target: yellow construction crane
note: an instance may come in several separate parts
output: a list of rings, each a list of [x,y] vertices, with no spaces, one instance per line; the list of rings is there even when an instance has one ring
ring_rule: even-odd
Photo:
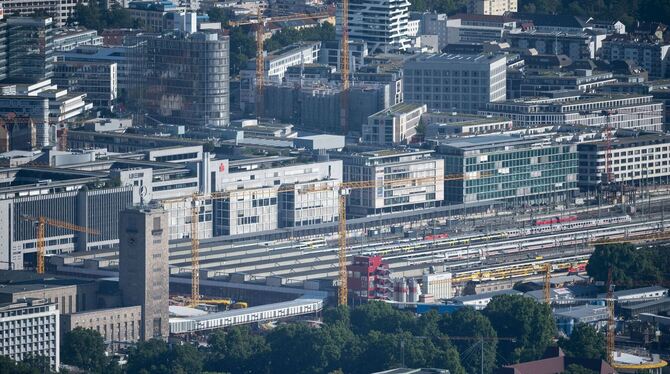
[[[26,221],[32,222],[36,224],[37,232],[37,264],[36,268],[38,274],[44,274],[45,242],[45,229],[47,225],[54,227],[62,228],[74,231],[81,232],[93,235],[99,235],[98,231],[66,222],[42,216],[36,217],[26,215],[22,215],[20,218]]]
[[[257,119],[261,119],[263,112],[263,102],[265,58],[264,51],[264,46],[265,24],[269,22],[278,22],[298,20],[326,18],[331,16],[327,12],[323,12],[311,14],[302,13],[276,17],[263,17],[262,11],[259,9],[254,21],[237,22],[233,21],[229,22],[229,26],[255,25],[256,43],[256,69],[255,76],[256,98],[256,113]]]
[[[544,288],[544,299],[546,304],[550,305],[551,303],[551,274],[552,266],[550,263],[546,263],[545,267]]]

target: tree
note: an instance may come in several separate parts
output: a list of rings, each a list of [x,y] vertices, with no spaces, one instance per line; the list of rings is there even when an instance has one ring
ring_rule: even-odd
[[[158,339],[153,339],[146,342],[141,342],[130,351],[128,358],[127,373],[157,374],[160,373],[185,374],[196,374],[202,372],[202,357],[195,347],[189,344],[175,345],[171,350],[166,342]]]
[[[224,26],[228,26],[229,21],[233,14],[233,12],[229,9],[222,8],[218,7],[214,7],[209,9],[207,13],[210,21],[215,22],[220,22]]]
[[[605,336],[597,331],[595,328],[587,324],[577,324],[574,328],[572,333],[568,339],[562,339],[559,341],[559,345],[568,356],[592,359],[604,359],[606,356],[606,351]]]
[[[387,333],[398,332],[405,330],[411,330],[414,324],[414,319],[411,314],[395,309],[387,303],[374,301],[354,308],[351,312],[351,322],[353,333],[361,334],[365,334],[373,330]]]
[[[269,349],[264,337],[253,334],[247,326],[241,326],[239,327],[233,327],[227,330],[216,330],[208,339],[209,346],[207,352],[205,368],[210,371],[221,371],[235,373],[262,373],[268,371],[265,358],[268,353]]]
[[[481,342],[478,338],[486,338],[483,343],[484,355],[484,372],[492,372],[496,365],[497,335],[490,322],[483,314],[469,307],[461,309],[450,315],[443,315],[439,323],[440,331],[448,336],[471,337],[473,340],[453,340],[452,342],[458,350],[463,358],[461,362],[467,373],[479,373],[481,370]],[[466,353],[472,351],[475,346],[477,354],[472,354],[466,355]]]
[[[61,358],[63,362],[94,373],[101,372],[107,365],[109,360],[105,354],[105,345],[104,340],[100,333],[94,330],[77,327],[64,335],[61,347]]]
[[[597,374],[597,372],[576,364],[570,364],[566,369],[563,374]]]
[[[625,289],[643,285],[650,285],[657,284],[664,280],[664,273],[667,269],[668,261],[667,256],[663,256],[660,252],[658,248],[643,248],[639,249],[631,244],[626,243],[622,244],[617,244],[597,246],[590,258],[586,268],[589,275],[598,281],[606,281],[608,276],[608,271],[611,267],[613,280],[617,288]]]
[[[493,298],[482,312],[490,321],[498,336],[513,337],[517,340],[513,342],[505,341],[498,341],[499,352],[506,361],[511,362],[528,361],[538,359],[552,342],[555,334],[555,326],[550,307],[545,304],[541,304],[530,298],[519,295],[501,295]]]
[[[0,356],[0,373],[23,374],[50,374],[55,372],[51,366],[48,358],[44,356],[28,356],[22,361],[17,362],[6,356]]]
[[[334,339],[329,330],[310,327],[304,324],[292,324],[277,328],[268,335],[267,340],[271,350],[269,358],[272,368],[272,372],[283,373],[326,373],[339,368],[338,363],[341,357],[341,347],[338,340]]]
[[[96,0],[90,0],[87,4],[80,2],[75,6],[73,14],[67,22],[71,24],[75,23],[90,29],[101,31],[106,28],[136,28],[140,25],[132,19],[128,10],[114,3],[109,9],[103,3]]]

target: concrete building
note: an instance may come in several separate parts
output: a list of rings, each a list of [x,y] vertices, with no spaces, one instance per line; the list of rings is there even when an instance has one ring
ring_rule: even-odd
[[[423,36],[426,35],[436,35],[438,40],[438,48],[440,51],[446,46],[448,41],[447,34],[447,15],[443,13],[435,13],[426,12],[418,14],[414,13],[411,15],[418,19],[420,23],[419,35]]]
[[[357,217],[375,214],[425,208],[437,206],[444,198],[444,165],[443,160],[436,158],[431,150],[384,150],[349,154],[336,154],[344,163],[344,182],[368,181],[377,180],[377,187],[351,190],[347,200],[348,214]],[[415,183],[409,183],[407,179],[416,179]]]
[[[20,361],[31,356],[42,356],[47,358],[53,370],[58,371],[60,366],[60,351],[59,347],[60,333],[60,313],[55,304],[43,299],[27,299],[14,303],[0,304],[0,341],[4,342],[0,346],[0,355],[9,357],[14,360]]]
[[[124,306],[141,306],[141,324],[139,334],[141,340],[145,341],[154,338],[167,339],[169,332],[169,313],[168,309],[169,289],[168,243],[169,221],[166,212],[159,208],[142,207],[123,211],[120,215],[119,232],[119,285]]]
[[[611,61],[621,61],[630,60],[634,61],[648,72],[650,79],[661,79],[670,76],[669,63],[669,58],[670,44],[666,44],[660,41],[652,41],[645,37],[638,35],[625,35],[612,35],[603,41],[602,48],[599,52],[600,59]]]
[[[34,83],[53,77],[53,64],[55,60],[53,40],[53,18],[14,17],[7,19],[7,77],[9,81],[20,83]]]
[[[505,40],[509,43],[512,48],[527,50],[534,49],[538,54],[565,55],[574,60],[590,59],[594,59],[598,51],[601,47],[606,35],[587,32],[570,33],[557,31],[549,32],[541,32],[536,30],[526,31],[517,30],[506,33]]]
[[[102,62],[58,61],[54,64],[54,70],[53,83],[60,87],[65,88],[72,92],[86,93],[86,101],[92,103],[93,107],[111,110],[114,108],[118,95],[118,82],[117,69],[118,65],[116,63]]]
[[[340,56],[341,49],[340,47],[341,43],[338,39],[333,41],[328,41],[322,42],[322,44],[318,59],[319,64],[326,64],[337,69],[341,69],[341,54]],[[355,71],[364,65],[364,60],[368,55],[368,49],[366,41],[349,40],[349,52],[350,71]]]
[[[317,63],[319,59],[319,53],[321,46],[321,42],[304,42],[293,44],[267,54],[264,60],[265,64],[264,71],[264,82],[268,83],[281,84],[284,80],[285,73],[289,67],[294,66]],[[256,96],[256,77],[255,58],[248,62],[246,67],[240,71],[240,103],[243,110],[249,112],[255,110]]]
[[[523,139],[506,135],[482,135],[466,138],[455,138],[440,140],[437,147],[438,155],[445,159],[445,175],[454,174],[464,174],[463,180],[445,181],[445,202],[455,204],[489,201],[510,201],[526,203],[561,201],[570,198],[577,190],[577,175],[578,169],[577,146],[573,144],[557,144],[529,139]]]
[[[408,144],[413,140],[417,133],[417,128],[420,123],[422,114],[426,113],[427,109],[426,105],[416,104],[400,103],[372,115],[368,119],[368,123],[362,126],[362,138],[363,142],[389,146],[401,144]]]
[[[406,50],[410,44],[408,33],[409,9],[410,1],[402,0],[389,2],[380,0],[351,0],[349,4],[348,16],[349,36],[350,40],[361,40],[366,42],[371,53],[388,52],[394,50]],[[342,10],[338,4],[336,25],[338,39],[341,39],[342,32],[341,27]]]
[[[405,65],[403,81],[405,102],[412,103],[426,104],[429,110],[444,111],[454,110],[473,113],[489,102],[505,101],[506,97],[506,60],[504,56],[482,55],[462,55],[440,54],[419,57],[408,61]]]
[[[48,14],[52,17],[56,27],[62,27],[66,25],[68,18],[72,16],[77,3],[69,0],[49,0],[45,1],[41,0],[5,0],[3,3],[5,17],[22,17],[31,16],[37,13],[44,14]]]
[[[134,343],[140,340],[142,321],[142,309],[139,305],[135,306],[105,309],[99,309],[83,312],[61,315],[62,329],[63,335],[76,328],[83,328],[98,331],[106,344]]]
[[[146,35],[146,45],[142,52],[143,68],[143,78],[136,92],[143,108],[154,118],[174,124],[201,126],[227,126],[229,122],[229,78],[228,37],[214,32],[200,32],[192,34],[176,33],[161,35]]]
[[[449,299],[453,297],[452,277],[452,273],[441,273],[439,274],[424,274],[422,277],[422,284],[421,286],[423,294],[431,294],[436,300],[443,299]]]
[[[143,29],[149,32],[156,33],[168,32],[173,30],[167,16],[169,12],[175,12],[180,9],[172,2],[168,0],[161,0],[159,1],[130,1],[127,7],[130,17],[134,20],[141,24]]]
[[[657,134],[651,135],[642,135],[615,137],[611,142],[611,155],[609,169],[610,181],[619,184],[638,185],[645,184],[667,183],[670,178],[670,155],[667,150],[670,143],[670,136]],[[606,159],[607,142],[603,140],[582,143],[578,145],[579,159],[579,185],[584,189],[592,190],[598,188],[607,181]]]
[[[516,21],[506,16],[498,15],[466,14],[456,14],[448,19],[447,24],[447,44],[480,44],[503,40],[505,33],[516,29],[517,25]]]
[[[607,325],[608,313],[607,307],[603,305],[583,305],[574,307],[555,309],[553,313],[556,321],[557,328],[568,336],[571,335],[575,325],[580,324],[587,324],[593,327],[597,330],[600,330]]]
[[[225,172],[221,173],[213,185],[214,191],[228,192],[227,198],[214,200],[214,235],[232,235],[277,229],[281,227],[295,227],[336,221],[338,217],[337,185],[342,181],[342,161],[322,161],[301,163],[292,158],[274,157],[235,160],[229,162]]]
[[[508,12],[517,12],[517,0],[469,0],[467,4],[467,9],[468,13],[480,14],[487,15],[502,15]]]
[[[616,94],[610,95],[588,94],[566,92],[555,97],[526,98],[488,103],[484,109],[480,110],[478,114],[507,118],[511,119],[517,127],[530,127],[538,125],[555,124],[565,124],[604,127],[608,125],[614,129],[633,129],[649,131],[663,131],[663,102],[655,101],[652,95],[644,95],[634,94],[628,95]]]

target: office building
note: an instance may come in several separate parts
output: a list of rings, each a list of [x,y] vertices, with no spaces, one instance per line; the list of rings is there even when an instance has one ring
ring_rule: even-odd
[[[151,117],[172,124],[202,126],[227,126],[229,122],[229,68],[228,37],[214,32],[201,32],[188,34],[178,32],[164,35],[147,35],[142,57],[143,63],[143,78],[138,82],[141,86],[132,94],[138,95],[142,106]]]
[[[526,31],[517,30],[506,33],[505,39],[510,45],[513,48],[526,50],[533,49],[539,54],[565,55],[573,60],[594,59],[598,51],[601,47],[606,35],[589,32],[582,32],[570,33],[557,31],[549,32],[541,32],[536,30]]]
[[[337,40],[327,41],[322,42],[321,49],[319,53],[318,62],[321,64],[326,64],[337,69],[341,69],[341,41]],[[355,71],[364,65],[364,60],[368,55],[368,50],[367,43],[364,41],[349,40],[349,53],[350,71]]]
[[[269,157],[231,160],[212,186],[215,191],[224,191],[230,193],[227,198],[214,200],[214,235],[232,235],[277,229],[283,227],[295,227],[336,221],[338,217],[337,185],[342,181],[342,162],[338,160],[332,161],[300,162],[291,157]]]
[[[285,73],[289,67],[316,63],[319,58],[319,53],[321,46],[321,42],[303,42],[290,45],[267,54],[264,59],[265,64],[264,69],[264,82],[268,83],[281,84],[284,80]],[[246,67],[240,71],[240,103],[243,110],[249,112],[255,110],[256,96],[256,75],[255,58],[248,62]]]
[[[7,19],[7,77],[11,82],[24,83],[35,83],[52,77],[55,58],[53,47],[53,23],[52,18],[15,17]]]
[[[502,15],[508,12],[516,12],[518,4],[517,0],[469,0],[467,4],[467,9],[468,13],[480,14],[485,15]]]
[[[454,204],[471,203],[486,201],[513,202],[517,204],[547,203],[568,200],[577,190],[577,179],[578,167],[577,146],[573,144],[556,144],[539,140],[518,138],[507,135],[481,135],[473,137],[444,139],[437,142],[437,154],[445,159],[445,175],[454,174],[462,174],[464,179],[445,181],[445,202]]]
[[[611,153],[609,169],[609,181],[618,185],[624,184],[631,185],[666,184],[670,179],[670,154],[668,150],[670,143],[670,136],[659,134],[648,134],[650,135],[618,136],[610,141]],[[605,140],[581,143],[577,147],[579,154],[579,184],[582,189],[593,190],[598,188],[608,181],[608,177],[606,169],[606,153],[608,146]]]
[[[583,69],[570,70],[540,69],[526,69],[508,69],[507,74],[507,99],[515,99],[523,97],[537,97],[551,92],[567,90],[577,90],[584,93],[590,93],[595,91],[600,87],[618,82],[612,72],[601,72]]]
[[[47,358],[53,370],[59,371],[60,361],[60,351],[59,347],[60,335],[60,314],[56,304],[44,299],[26,299],[18,302],[0,304],[0,345],[0,355],[5,356],[17,361],[21,361],[32,356],[41,356]]]
[[[67,24],[68,18],[74,15],[74,10],[77,4],[77,1],[65,0],[4,0],[3,5],[5,17],[9,18],[16,17],[28,17],[36,14],[48,14],[52,17],[56,27],[63,27]]]
[[[442,159],[435,157],[432,150],[411,150],[392,150],[370,151],[348,154],[338,154],[334,156],[342,159],[344,164],[344,182],[368,181],[375,180],[378,184],[374,187],[351,190],[347,200],[348,215],[359,217],[383,213],[426,208],[437,206],[444,198],[444,163]],[[415,182],[407,181],[415,178]]]
[[[650,79],[662,79],[668,77],[670,73],[668,66],[670,57],[668,53],[670,50],[670,44],[666,44],[661,41],[648,40],[649,38],[634,34],[632,35],[625,34],[623,35],[612,35],[603,41],[602,48],[599,52],[600,59],[611,61],[623,61],[630,60],[634,61],[641,67],[647,70]]]
[[[653,100],[653,95],[626,95],[618,94],[610,95],[588,94],[565,92],[555,97],[523,98],[487,104],[485,109],[479,111],[479,114],[507,118],[512,120],[517,127],[531,127],[536,125],[557,124],[565,124],[602,127],[609,126],[614,129],[633,129],[651,131],[663,131],[663,102]]]
[[[141,306],[141,316],[140,339],[146,341],[154,338],[167,339],[169,331],[169,313],[168,309],[169,289],[168,243],[169,223],[168,216],[162,208],[140,207],[136,209],[129,209],[121,212],[119,223],[119,283],[123,306]]]
[[[70,51],[80,46],[103,46],[103,37],[98,35],[97,30],[75,29],[65,29],[55,33],[53,40],[54,50],[55,53]]]
[[[474,113],[490,102],[504,101],[506,97],[506,60],[505,56],[485,55],[467,55],[437,54],[419,57],[409,60],[405,63],[403,81],[405,102],[427,104],[428,110],[445,111],[458,111]]]
[[[2,11],[2,5],[0,5],[0,82],[5,80],[7,77],[7,23],[3,20]]]
[[[23,215],[35,217],[43,216],[90,228],[97,231],[97,235],[81,233],[57,227],[48,226],[45,230],[47,255],[58,253],[77,251],[84,251],[112,246],[118,244],[118,236],[117,232],[119,211],[139,202],[139,186],[115,187],[104,178],[105,174],[68,169],[15,168],[3,170],[7,183],[0,190],[0,237],[6,238],[0,241],[0,268],[24,269],[24,262],[33,262],[36,250],[37,234],[33,222],[21,219]]]
[[[353,0],[349,2],[348,16],[349,36],[350,40],[361,40],[366,42],[371,53],[388,52],[395,50],[404,50],[409,48],[410,42],[408,35],[409,7],[411,2],[404,0],[393,1],[371,0]],[[338,39],[341,39],[342,32],[341,27],[342,10],[338,4],[336,25]]]
[[[63,61],[57,61],[54,65],[54,76],[52,80],[58,87],[65,88],[72,92],[86,93],[86,101],[92,103],[94,108],[98,108],[112,110],[115,104],[118,96],[117,63],[101,62]]]
[[[512,129],[513,125],[512,121],[508,119],[498,117],[470,115],[465,114],[438,112],[430,112],[422,115],[421,121],[425,124],[425,139],[443,138],[455,135],[472,135],[496,132],[501,133]]]
[[[412,142],[417,133],[417,128],[421,121],[421,117],[427,110],[426,105],[404,103],[400,103],[372,115],[368,119],[368,123],[362,126],[363,142],[389,146],[401,144],[406,144]]]

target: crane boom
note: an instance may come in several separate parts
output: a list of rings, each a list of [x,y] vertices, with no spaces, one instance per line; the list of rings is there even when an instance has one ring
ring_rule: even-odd
[[[46,225],[94,235],[99,235],[98,231],[89,228],[42,216],[36,217],[26,215],[22,215],[20,219],[36,223],[37,227],[37,274],[44,274],[44,261],[46,252],[45,235]]]

